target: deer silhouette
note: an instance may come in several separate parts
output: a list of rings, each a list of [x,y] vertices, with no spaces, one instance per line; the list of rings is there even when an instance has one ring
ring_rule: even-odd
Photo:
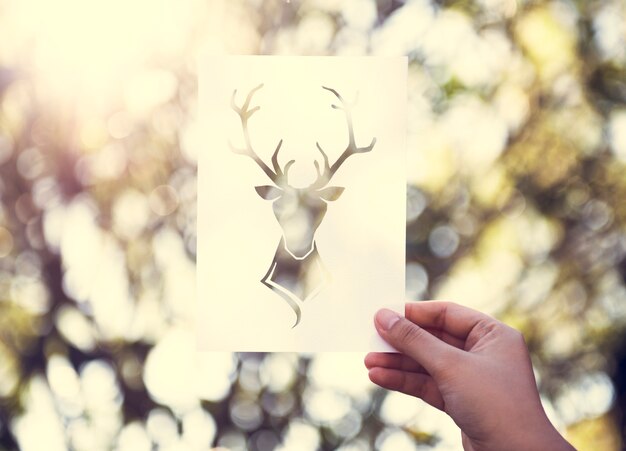
[[[264,199],[272,201],[273,211],[283,233],[272,262],[261,282],[285,300],[296,314],[296,320],[292,328],[299,324],[301,317],[301,309],[299,304],[314,297],[321,290],[328,279],[328,275],[318,252],[315,240],[315,234],[327,211],[328,203],[337,200],[345,189],[341,187],[328,185],[334,175],[347,159],[354,154],[370,152],[376,143],[376,137],[365,147],[358,147],[355,142],[351,110],[352,104],[348,104],[336,90],[322,86],[324,90],[331,92],[339,100],[340,104],[331,104],[331,108],[344,111],[348,130],[348,143],[346,149],[331,166],[327,155],[317,141],[316,146],[323,158],[323,168],[317,160],[313,161],[317,174],[315,181],[306,188],[295,188],[289,184],[288,172],[296,160],[289,160],[282,169],[277,159],[284,140],[280,139],[271,158],[272,169],[257,155],[252,146],[248,125],[249,118],[259,110],[259,106],[250,109],[251,98],[264,84],[260,84],[249,92],[242,106],[238,106],[236,102],[237,89],[232,92],[231,107],[240,117],[245,146],[241,148],[230,145],[232,152],[251,157],[274,184],[255,187],[257,194]]]

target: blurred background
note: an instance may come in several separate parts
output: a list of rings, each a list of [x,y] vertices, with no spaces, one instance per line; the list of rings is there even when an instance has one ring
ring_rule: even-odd
[[[409,55],[409,120],[407,226],[407,299],[449,299],[488,312],[523,331],[530,348],[544,405],[554,423],[580,450],[619,450],[625,442],[626,378],[626,4],[623,0],[405,0],[213,0],[0,0],[0,450],[247,450],[460,450],[460,432],[446,416],[407,396],[378,390],[368,381],[361,354],[197,354],[194,349],[196,166],[202,132],[196,124],[196,55],[200,50],[237,54],[336,55]]]

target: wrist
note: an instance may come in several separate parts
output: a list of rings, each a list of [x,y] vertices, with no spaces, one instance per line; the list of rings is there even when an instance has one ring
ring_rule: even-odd
[[[492,437],[491,439],[483,440],[475,440],[470,438],[464,434],[463,446],[465,451],[566,451],[576,451],[574,447],[570,444],[565,439],[552,424],[546,416],[539,421],[534,421],[533,424],[523,424],[523,422],[516,424],[514,428],[509,427],[500,429],[501,434],[499,438]]]
[[[536,449],[542,449],[560,451],[576,451],[574,447],[566,440],[552,424],[548,422],[549,424],[549,430],[544,434],[543,438]]]
[[[530,428],[523,431],[523,436],[518,437],[518,446],[514,449],[521,451],[538,451],[542,450],[559,451],[576,451],[574,447],[570,445],[549,420],[547,416],[543,422],[534,428]]]

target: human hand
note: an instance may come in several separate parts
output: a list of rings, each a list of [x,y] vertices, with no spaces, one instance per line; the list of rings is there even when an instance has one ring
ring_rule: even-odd
[[[574,450],[572,446],[564,440],[549,421],[541,404],[528,351],[521,333],[482,313],[453,303],[437,301],[422,301],[405,304],[405,318],[387,309],[380,310],[375,317],[375,324],[379,335],[401,353],[369,353],[365,359],[371,381],[382,387],[412,395],[447,413],[461,429],[464,449],[469,450]]]

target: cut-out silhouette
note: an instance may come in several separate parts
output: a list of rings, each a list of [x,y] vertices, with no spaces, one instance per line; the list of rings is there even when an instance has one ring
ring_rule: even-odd
[[[250,108],[250,103],[255,92],[262,88],[262,83],[249,92],[242,106],[237,106],[236,99],[237,89],[232,93],[231,107],[238,115],[242,125],[245,147],[237,148],[231,144],[232,152],[251,157],[273,183],[273,185],[255,186],[256,191],[263,199],[272,201],[273,210],[284,235],[278,245],[273,261],[261,282],[285,300],[297,315],[294,327],[300,322],[301,314],[300,303],[312,298],[320,291],[327,279],[327,274],[317,250],[315,234],[327,211],[327,203],[338,199],[345,188],[328,185],[334,175],[348,157],[354,154],[370,152],[376,143],[376,137],[365,147],[358,147],[355,142],[351,110],[352,105],[347,103],[336,90],[326,87],[321,87],[334,94],[341,104],[331,104],[332,109],[342,110],[345,115],[348,131],[348,143],[346,148],[338,159],[330,166],[327,155],[317,141],[316,145],[324,161],[321,169],[318,161],[313,161],[318,176],[311,185],[305,188],[295,188],[289,184],[288,173],[295,160],[291,160],[281,167],[278,161],[279,152],[283,143],[282,138],[278,143],[271,159],[272,169],[261,159],[253,149],[248,128],[249,119],[260,107]]]

